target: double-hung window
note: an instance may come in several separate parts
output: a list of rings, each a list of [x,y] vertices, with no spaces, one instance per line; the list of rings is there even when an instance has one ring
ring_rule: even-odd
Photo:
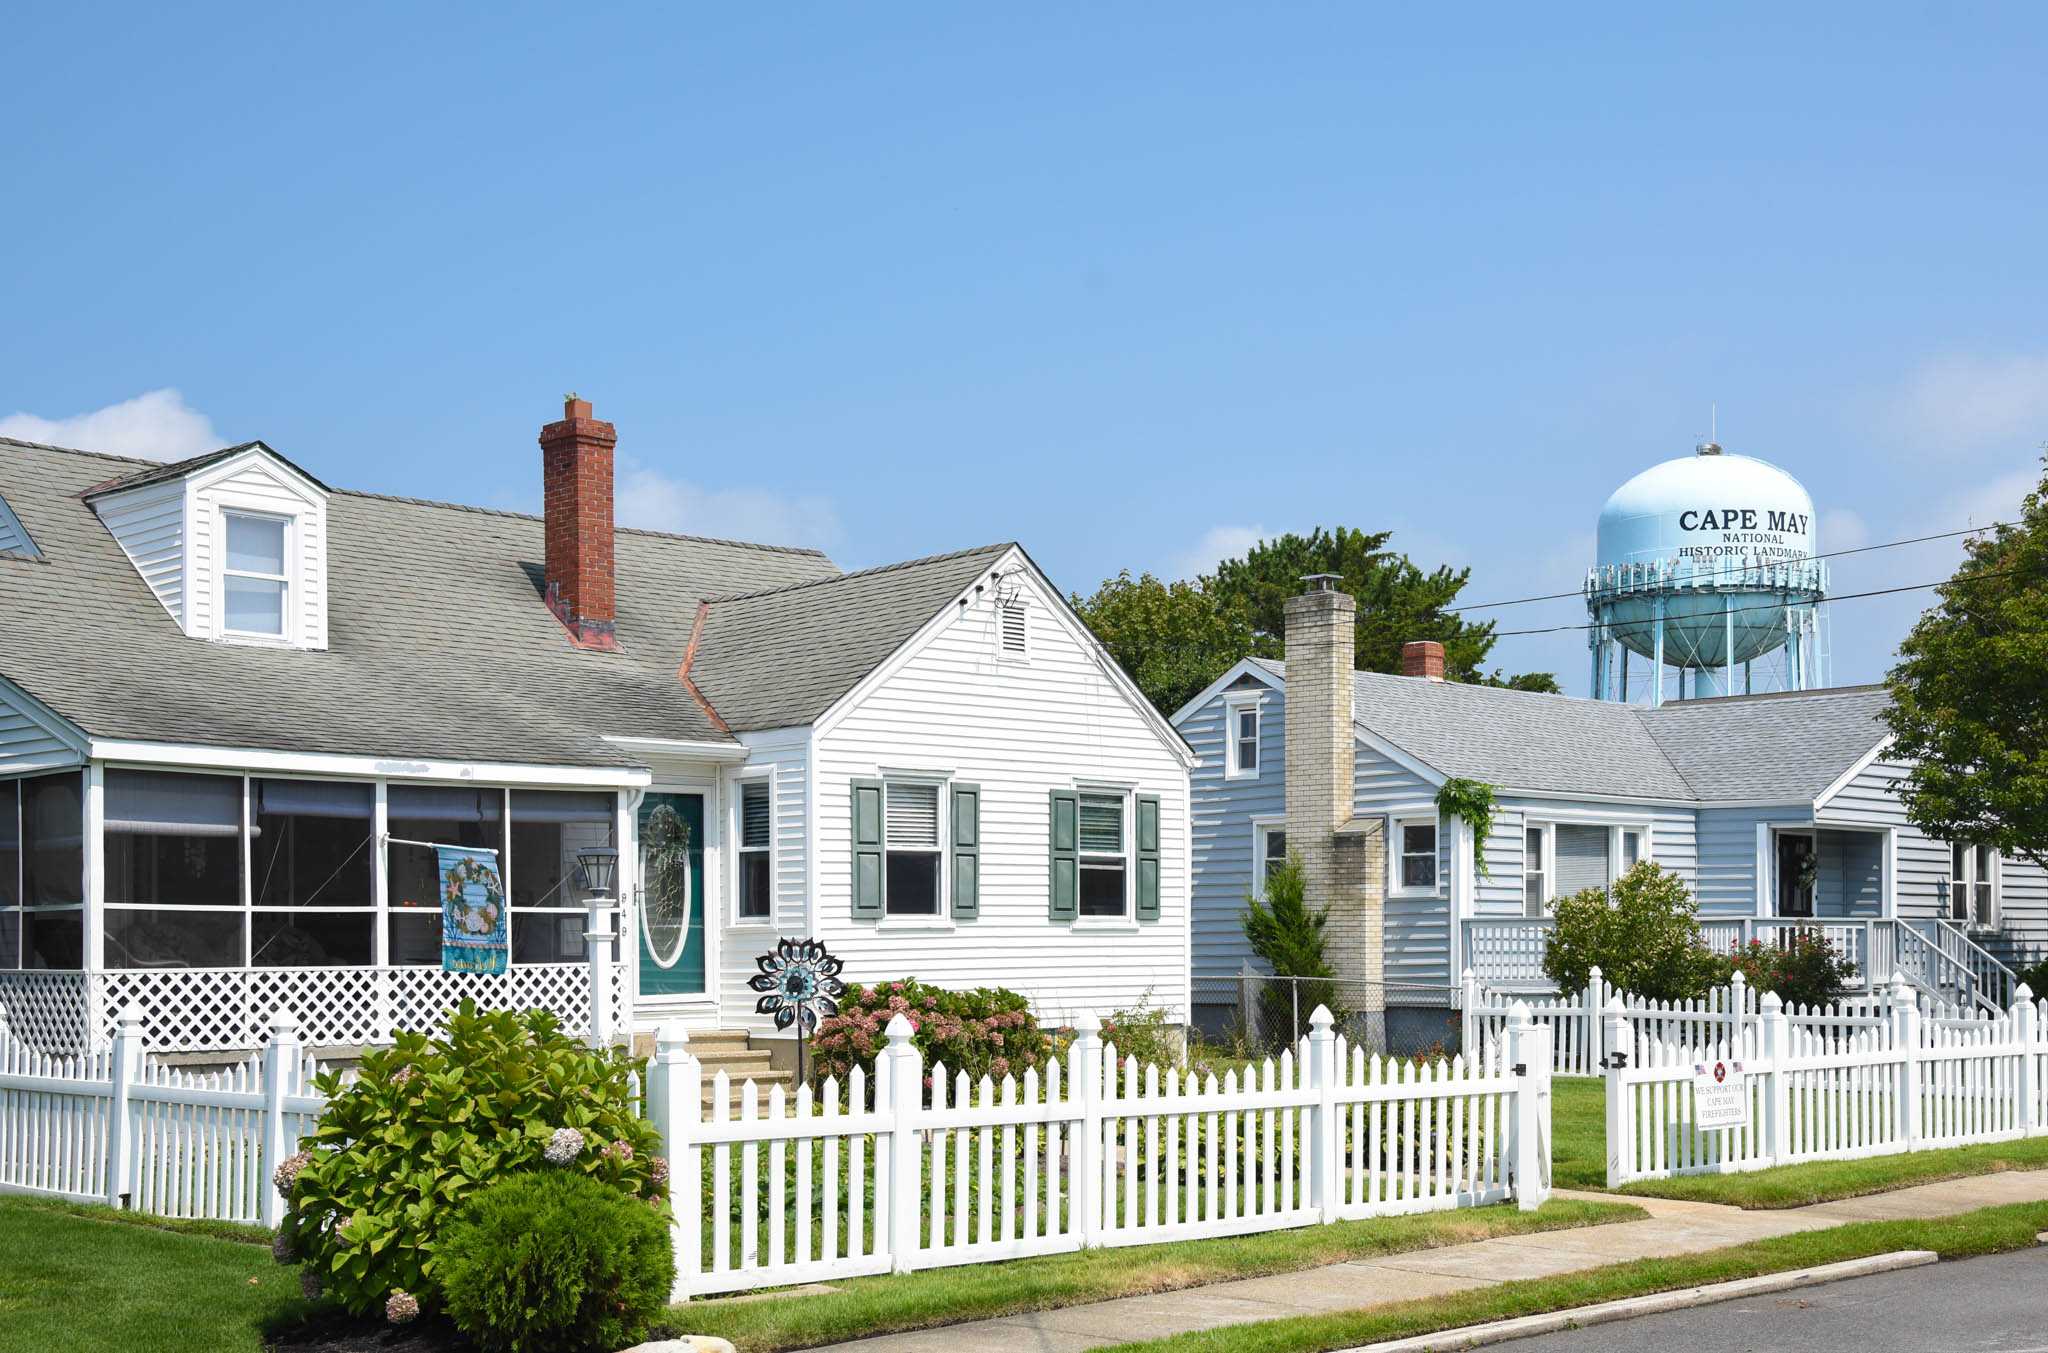
[[[1999,854],[1989,845],[1956,842],[1951,844],[1951,866],[1949,908],[1951,920],[1975,928],[1992,929],[1998,924]]]
[[[1397,887],[1401,892],[1435,892],[1438,880],[1437,824],[1433,821],[1408,821],[1396,823],[1396,840],[1398,855],[1395,863]]]
[[[289,524],[284,519],[232,511],[223,512],[225,546],[222,578],[223,628],[228,632],[274,638],[284,638],[288,608],[287,540]]]
[[[1540,918],[1546,916],[1549,900],[1548,833],[1541,825],[1525,826],[1523,871],[1525,902],[1525,917]]]
[[[740,783],[740,816],[737,915],[741,921],[760,921],[771,916],[772,872],[772,823],[770,783],[765,779],[749,779]]]
[[[1255,778],[1259,773],[1260,736],[1260,712],[1256,701],[1242,701],[1226,704],[1227,744],[1227,778]]]
[[[1123,794],[1082,792],[1079,797],[1078,814],[1079,883],[1078,914],[1083,917],[1124,917],[1127,913],[1128,852],[1126,818],[1126,798]]]
[[[1287,862],[1287,841],[1284,825],[1261,826],[1256,831],[1257,843],[1258,891],[1263,895],[1266,883]]]
[[[887,781],[884,794],[885,896],[886,914],[933,916],[940,914],[941,844],[939,821],[940,785],[931,781]]]

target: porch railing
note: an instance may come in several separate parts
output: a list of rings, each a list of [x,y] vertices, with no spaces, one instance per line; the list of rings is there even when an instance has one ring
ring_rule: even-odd
[[[445,1011],[466,997],[487,1008],[545,1008],[556,1013],[570,1036],[588,1037],[592,1022],[591,964],[569,962],[515,965],[503,974],[457,973],[423,966],[203,968],[61,972],[43,970],[0,972],[0,1014],[23,1042],[51,1056],[93,1052],[109,1047],[121,1011],[134,1003],[145,1012],[145,1033],[152,1051],[179,1053],[245,1052],[263,1045],[272,1013],[282,1008],[299,1012],[301,1039],[315,1048],[388,1043],[395,1031],[432,1029]],[[627,1007],[625,967],[614,962],[601,997],[610,1002],[609,1029],[622,1027]]]

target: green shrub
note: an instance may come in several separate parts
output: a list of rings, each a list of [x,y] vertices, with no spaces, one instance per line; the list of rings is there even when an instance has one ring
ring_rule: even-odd
[[[589,1350],[606,1353],[635,1342],[653,1316],[665,1308],[676,1275],[665,1213],[585,1175],[551,1171],[513,1177],[478,1191],[449,1223],[440,1240],[440,1269],[448,1316],[458,1328],[483,1349],[519,1353]]]
[[[949,1078],[961,1070],[977,1081],[986,1074],[997,1081],[1042,1065],[1050,1050],[1050,1041],[1033,1016],[1024,997],[1008,989],[988,988],[954,991],[907,979],[852,990],[840,1003],[840,1014],[822,1020],[810,1043],[813,1081],[836,1075],[843,1084],[854,1066],[864,1066],[872,1083],[876,1059],[887,1043],[886,1027],[895,1014],[903,1013],[914,1026],[913,1044],[922,1054],[926,1068],[942,1060]]]
[[[324,1074],[315,1085],[329,1100],[303,1149],[278,1172],[289,1207],[279,1244],[280,1258],[302,1262],[309,1293],[316,1286],[354,1315],[379,1312],[392,1292],[406,1292],[431,1309],[440,1298],[438,1243],[442,1226],[472,1194],[508,1176],[558,1165],[565,1171],[590,1177],[653,1215],[666,1196],[667,1164],[659,1159],[659,1137],[631,1106],[629,1078],[637,1063],[619,1049],[596,1051],[559,1033],[557,1018],[547,1011],[480,1013],[465,999],[438,1037],[401,1033],[391,1048],[366,1052],[354,1082]]]
[[[1542,960],[1543,971],[1562,993],[1583,992],[1595,965],[1609,983],[1633,995],[1664,1002],[1700,997],[1716,981],[1716,963],[1704,945],[1696,917],[1696,906],[1679,876],[1645,859],[1607,889],[1594,887],[1554,902],[1555,924]]]
[[[1100,1037],[1104,1043],[1114,1045],[1119,1060],[1137,1059],[1141,1064],[1158,1066],[1162,1070],[1184,1066],[1186,1050],[1185,1026],[1173,1021],[1166,1010],[1151,1004],[1148,997],[1134,1008],[1113,1011],[1101,1018]]]
[[[1775,942],[1756,940],[1734,946],[1728,955],[1715,957],[1714,984],[1726,983],[1738,971],[1757,993],[1775,992],[1786,1005],[1826,1006],[1846,997],[1857,974],[1855,963],[1820,933],[1798,930],[1781,934]]]
[[[2035,963],[2015,970],[2018,983],[2026,985],[2037,1000],[2048,999],[2048,957]]]

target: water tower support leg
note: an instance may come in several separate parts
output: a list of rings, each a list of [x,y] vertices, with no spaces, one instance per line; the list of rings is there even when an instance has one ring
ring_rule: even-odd
[[[1724,614],[1725,636],[1724,663],[1724,686],[1722,695],[1734,695],[1733,679],[1734,659],[1733,593],[1724,594]]]
[[[1653,663],[1654,683],[1652,703],[1653,707],[1660,707],[1664,700],[1664,668],[1665,646],[1664,601],[1660,595],[1655,601],[1655,630]]]

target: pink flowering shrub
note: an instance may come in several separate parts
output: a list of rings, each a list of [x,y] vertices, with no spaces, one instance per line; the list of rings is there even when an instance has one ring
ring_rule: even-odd
[[[958,992],[905,979],[851,990],[840,1002],[841,1014],[822,1021],[810,1044],[816,1081],[835,1076],[844,1082],[855,1065],[865,1068],[872,1082],[877,1058],[887,1042],[886,1027],[898,1012],[908,1017],[915,1030],[913,1043],[923,1055],[928,1074],[933,1061],[943,1062],[949,1078],[961,1070],[977,1081],[986,1074],[996,1080],[1044,1066],[1051,1042],[1030,1013],[1025,997],[1006,989],[988,987]]]

